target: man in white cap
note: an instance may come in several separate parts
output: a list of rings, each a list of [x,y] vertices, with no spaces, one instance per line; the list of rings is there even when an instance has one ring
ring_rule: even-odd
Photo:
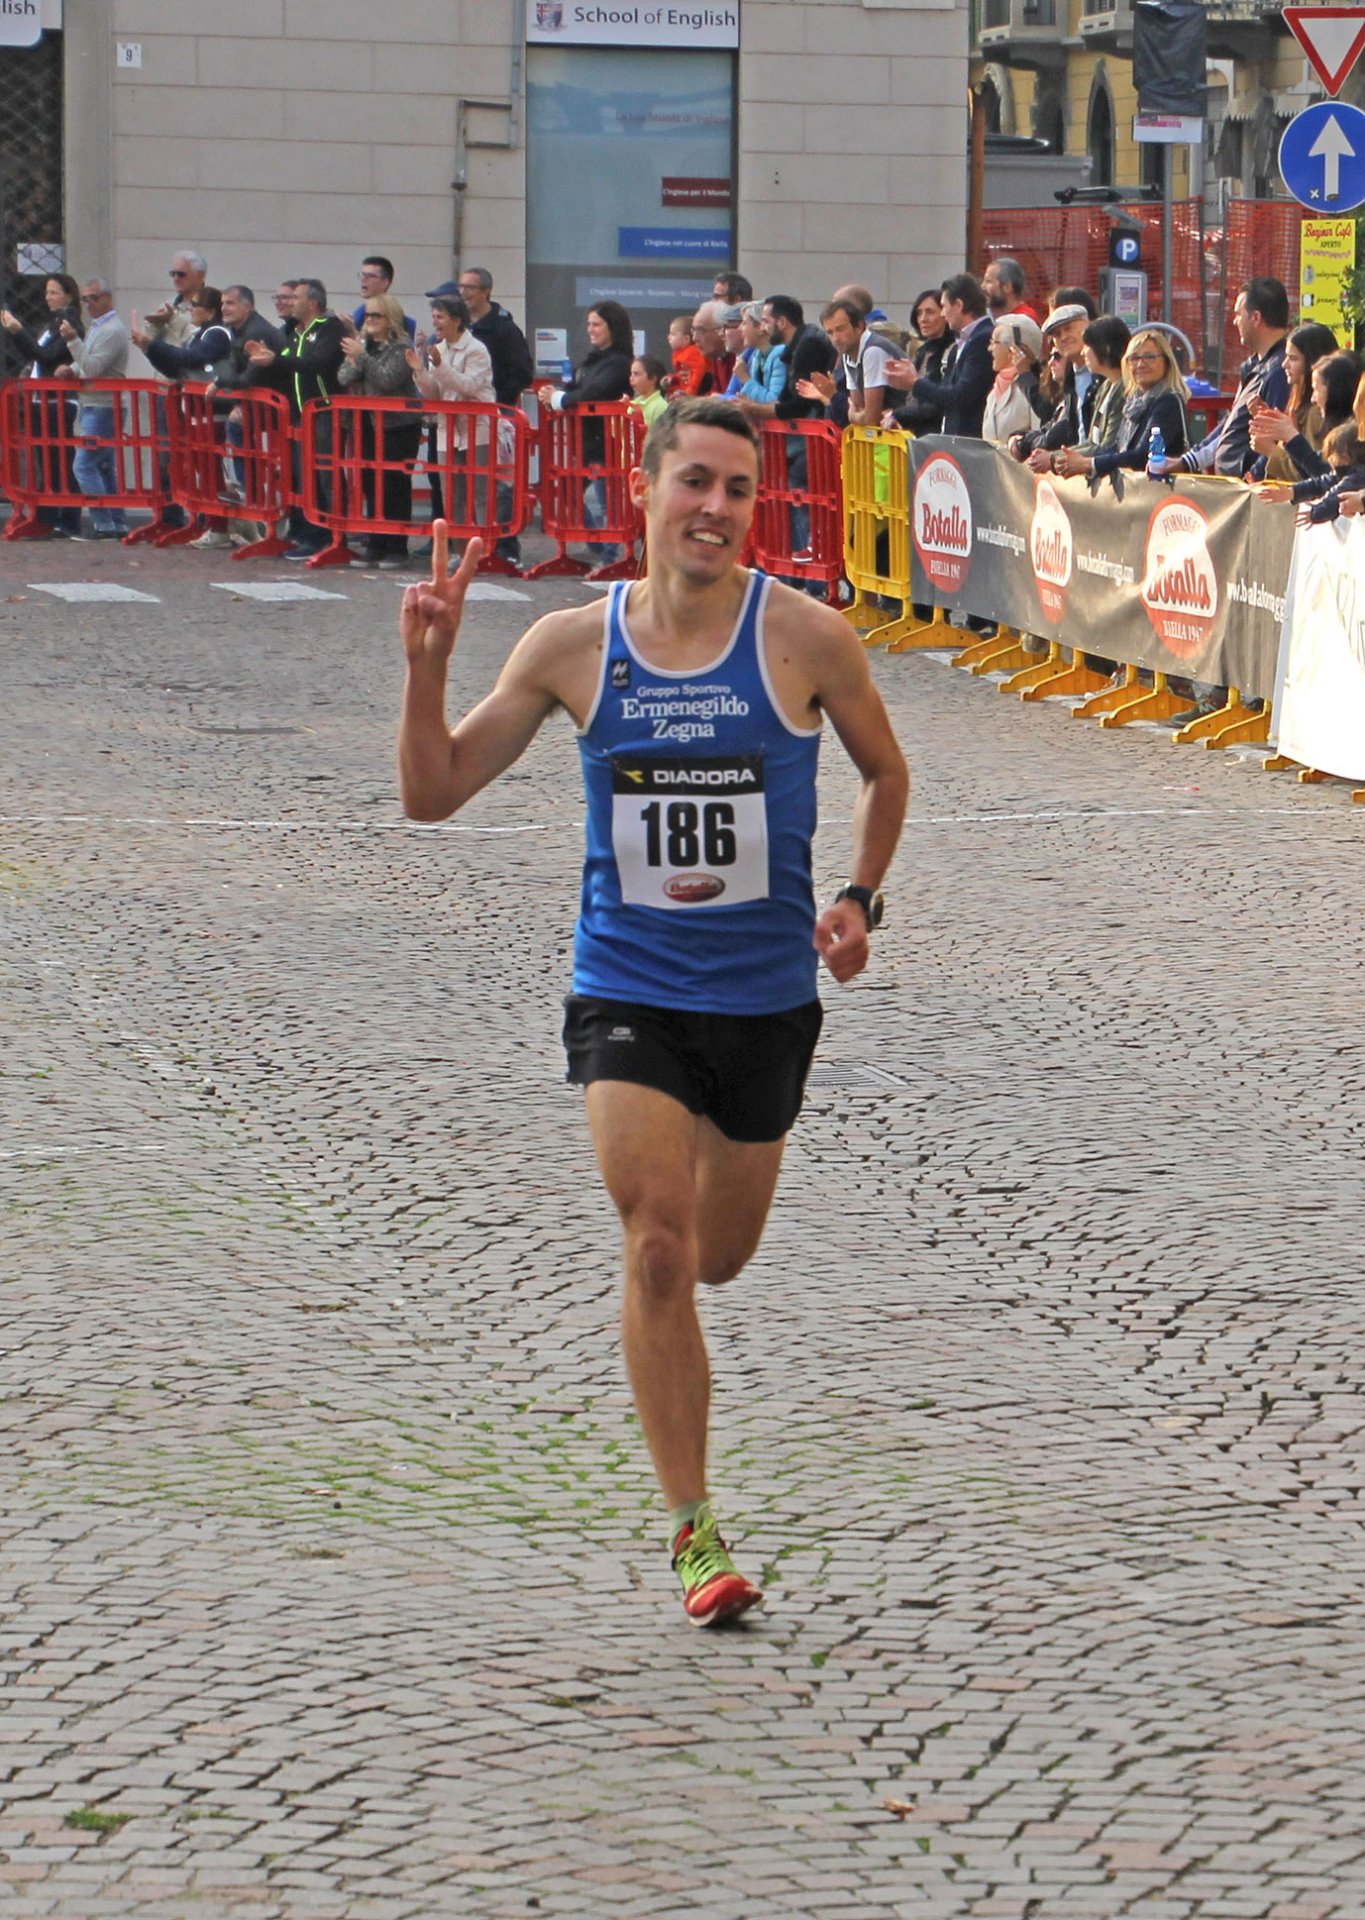
[[[1053,308],[1046,317],[1042,331],[1054,375],[1062,374],[1064,381],[1062,396],[1051,419],[1038,429],[1010,438],[1009,449],[1036,471],[1050,471],[1052,451],[1078,442],[1081,437],[1080,411],[1081,389],[1079,385],[1085,331],[1092,317],[1080,303],[1066,303]]]

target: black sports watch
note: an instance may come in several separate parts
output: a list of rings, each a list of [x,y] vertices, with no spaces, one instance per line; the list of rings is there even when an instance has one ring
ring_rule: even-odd
[[[835,897],[836,902],[851,898],[862,908],[869,933],[877,929],[883,920],[885,906],[884,897],[881,891],[850,884],[843,885]]]

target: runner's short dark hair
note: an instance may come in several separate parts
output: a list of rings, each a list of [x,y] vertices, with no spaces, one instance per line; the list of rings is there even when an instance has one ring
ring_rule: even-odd
[[[391,284],[395,274],[394,266],[391,260],[384,256],[371,255],[365,257],[362,261],[362,266],[376,266]]]
[[[649,430],[641,456],[641,469],[650,480],[657,478],[665,453],[676,450],[681,430],[692,425],[718,428],[746,440],[758,457],[758,437],[742,411],[732,403],[712,396],[684,398],[672,404]]]

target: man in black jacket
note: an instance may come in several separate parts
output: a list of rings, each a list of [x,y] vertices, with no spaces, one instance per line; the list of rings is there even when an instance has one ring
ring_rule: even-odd
[[[428,293],[428,298],[453,295],[463,299],[470,313],[469,332],[484,345],[490,356],[495,394],[499,406],[517,406],[524,391],[532,384],[535,369],[527,340],[509,312],[492,300],[493,277],[486,268],[461,268],[457,281],[448,281]],[[520,538],[511,535],[496,542],[497,555],[519,567],[521,559]],[[499,482],[497,489],[497,509],[500,519],[510,514],[513,503],[512,486]]]
[[[314,426],[316,451],[326,460],[332,448],[331,421],[325,410],[338,386],[345,330],[339,317],[327,310],[327,292],[324,283],[312,278],[299,280],[294,293],[293,329],[278,352],[259,339],[245,343],[244,351],[249,364],[246,384],[261,384],[286,394],[293,422],[299,422],[306,404],[314,401],[324,412]],[[308,521],[299,507],[290,509],[290,528],[294,543],[286,552],[285,558],[306,560],[329,543],[328,531]],[[298,442],[294,442],[295,486],[300,484],[300,459]],[[324,483],[319,486],[325,504],[329,491]]]
[[[215,376],[218,386],[225,389],[245,384],[249,363],[245,348],[250,341],[261,340],[278,355],[285,343],[285,334],[256,309],[254,291],[240,282],[224,288],[222,296],[222,323],[227,328],[232,344],[230,352],[217,368]]]
[[[260,340],[278,354],[285,344],[286,334],[256,310],[254,291],[241,282],[224,288],[222,295],[222,320],[232,344],[229,353],[216,367],[210,391],[231,392],[247,384],[249,364],[245,348],[250,341]],[[217,400],[215,409],[220,412],[226,407],[225,441],[232,450],[232,467],[239,495],[245,484],[245,468],[238,451],[244,442],[240,409],[223,400]]]
[[[944,434],[980,438],[985,405],[995,378],[989,351],[992,325],[982,284],[966,272],[943,281],[941,306],[949,327],[956,337],[956,355],[950,372],[936,381],[918,373],[910,359],[890,360],[885,370],[888,385],[917,396],[942,409]]]
[[[779,294],[764,301],[763,318],[772,339],[781,345],[787,370],[783,391],[775,403],[741,399],[737,403],[751,420],[811,418],[822,418],[825,410],[818,400],[810,400],[797,393],[798,381],[809,380],[813,373],[832,374],[839,356],[823,329],[805,323],[803,307],[793,297]]]
[[[792,296],[780,294],[765,299],[762,316],[771,338],[781,346],[787,370],[783,389],[775,403],[741,398],[735,403],[755,425],[766,419],[788,421],[805,418],[816,419],[826,417],[823,404],[798,393],[798,383],[833,372],[840,357],[822,328],[806,324],[802,305]],[[797,490],[805,489],[808,479],[807,452],[803,436],[791,434],[786,441],[789,486]],[[805,552],[810,542],[810,515],[807,507],[792,507],[792,552]]]

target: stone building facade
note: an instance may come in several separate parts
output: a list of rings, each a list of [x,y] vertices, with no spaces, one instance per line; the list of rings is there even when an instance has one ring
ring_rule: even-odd
[[[722,265],[739,265],[760,292],[786,290],[815,305],[843,280],[865,280],[889,309],[903,314],[918,288],[964,265],[969,14],[964,0],[682,0],[675,6],[569,0],[197,0],[64,0],[38,0],[64,37],[64,204],[60,242],[73,272],[107,272],[126,312],[164,299],[171,251],[191,245],[207,256],[211,281],[245,280],[264,293],[284,274],[319,274],[340,303],[354,304],[360,255],[376,250],[392,257],[410,310],[461,261],[490,268],[498,296],[532,326],[581,334],[582,297],[618,285],[650,339]]]

